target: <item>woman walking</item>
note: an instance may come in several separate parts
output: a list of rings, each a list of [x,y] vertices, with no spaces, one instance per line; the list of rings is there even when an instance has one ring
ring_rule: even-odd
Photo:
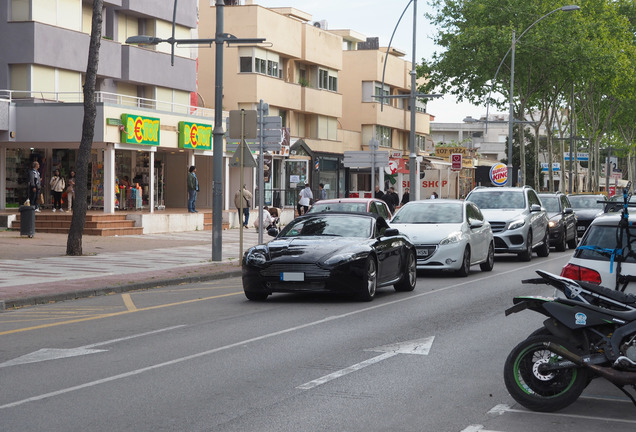
[[[59,169],[55,169],[54,174],[50,181],[51,191],[54,199],[53,210],[54,213],[56,210],[65,211],[61,207],[61,202],[62,194],[65,188],[65,180],[61,177]]]

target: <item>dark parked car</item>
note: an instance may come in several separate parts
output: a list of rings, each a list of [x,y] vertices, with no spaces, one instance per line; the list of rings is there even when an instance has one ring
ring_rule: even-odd
[[[566,246],[572,249],[576,248],[578,239],[577,230],[577,217],[566,195],[560,192],[554,193],[540,193],[539,197],[548,214],[549,221],[548,224],[550,236],[550,245],[555,247],[557,251],[566,251]]]
[[[417,276],[415,246],[396,229],[390,227],[383,217],[366,213],[347,213],[319,212],[298,217],[292,221],[269,243],[255,246],[247,250],[243,256],[242,277],[244,292],[249,300],[262,301],[275,292],[295,293],[306,292],[338,293],[353,295],[364,301],[372,301],[378,287],[393,285],[396,291],[411,291],[415,288]]]
[[[607,198],[601,194],[570,194],[568,198],[577,217],[577,229],[578,237],[581,237],[595,218],[603,213],[604,208],[604,204],[597,202],[599,201],[603,201]]]

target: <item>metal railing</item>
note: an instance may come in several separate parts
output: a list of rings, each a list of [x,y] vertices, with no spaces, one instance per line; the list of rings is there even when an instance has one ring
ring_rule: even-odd
[[[212,109],[189,105],[181,104],[170,101],[137,97],[114,93],[97,91],[95,95],[96,102],[162,111],[173,113],[190,115],[202,117],[213,117],[214,110]],[[32,101],[40,103],[83,103],[84,99],[82,92],[58,92],[36,91],[12,90],[0,90],[0,100],[6,100],[10,103],[18,101]]]

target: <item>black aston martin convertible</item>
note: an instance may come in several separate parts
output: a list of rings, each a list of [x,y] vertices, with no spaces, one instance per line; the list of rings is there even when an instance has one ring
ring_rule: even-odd
[[[293,293],[306,292],[321,292],[349,294],[363,301],[372,301],[378,287],[393,285],[396,291],[412,291],[416,284],[416,252],[413,244],[395,229],[390,228],[383,217],[367,213],[329,213],[309,214],[296,218],[290,223],[270,242],[252,247],[245,252],[242,263],[242,278],[245,295],[249,300],[262,301],[275,292]]]

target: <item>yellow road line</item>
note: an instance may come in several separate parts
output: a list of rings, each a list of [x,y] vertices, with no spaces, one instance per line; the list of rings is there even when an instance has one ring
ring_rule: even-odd
[[[0,336],[35,330],[63,325],[71,324],[93,320],[101,319],[139,312],[163,308],[167,307],[176,306],[192,303],[209,300],[243,294],[243,291],[218,295],[209,297],[178,302],[138,309],[131,311],[123,311],[84,318],[65,321],[60,322],[29,327],[0,332]]]
[[[128,311],[136,311],[138,310],[133,301],[129,293],[124,293],[121,295],[124,303]]]

